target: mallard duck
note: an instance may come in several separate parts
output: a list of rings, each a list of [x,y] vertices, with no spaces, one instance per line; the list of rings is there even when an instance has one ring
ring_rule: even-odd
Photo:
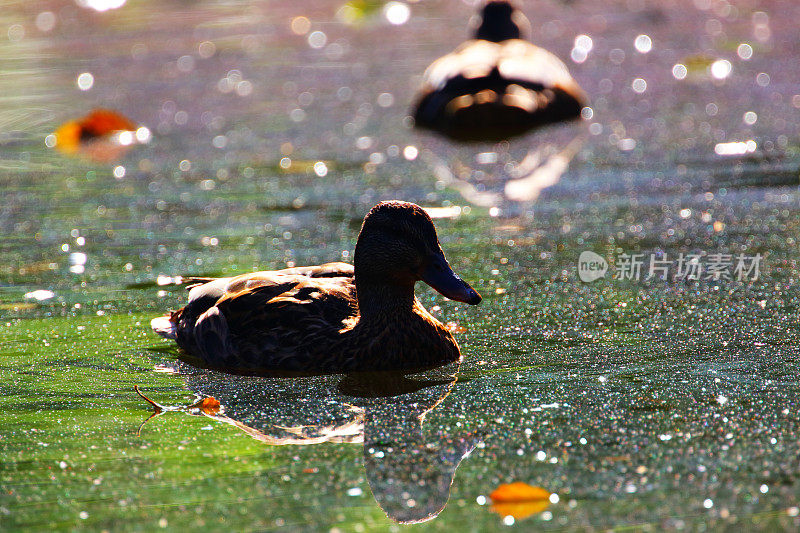
[[[449,330],[424,309],[414,295],[415,282],[422,280],[448,298],[472,305],[481,302],[481,296],[451,270],[439,244],[435,228],[428,214],[416,204],[396,201],[378,203],[365,217],[356,245],[353,265],[338,263],[245,274],[230,278],[203,279],[190,290],[188,305],[168,315],[154,319],[151,324],[154,330],[164,337],[175,340],[182,349],[211,367],[236,372],[265,371],[294,371],[314,373],[332,373],[354,371],[418,369],[446,364],[460,359],[459,347]]]
[[[498,141],[522,134],[534,128],[579,117],[585,101],[584,93],[570,75],[566,65],[551,53],[524,40],[530,24],[523,14],[508,1],[492,0],[484,5],[479,26],[473,39],[465,42],[453,52],[438,59],[429,66],[424,75],[424,85],[413,111],[416,127],[432,130],[458,141]]]

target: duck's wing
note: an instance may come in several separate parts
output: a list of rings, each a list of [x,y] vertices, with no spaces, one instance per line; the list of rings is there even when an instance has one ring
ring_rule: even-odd
[[[313,366],[313,358],[325,344],[330,344],[345,326],[346,321],[357,313],[357,308],[353,278],[345,276],[327,277],[337,269],[347,275],[348,268],[323,266],[311,268],[315,277],[282,271],[253,273],[231,278],[219,279],[193,289],[190,293],[190,303],[170,317],[175,326],[178,344],[188,352],[203,359],[207,365],[235,372],[278,370],[304,370]]]
[[[230,343],[228,321],[224,315],[219,315],[218,303],[223,302],[233,318],[235,326],[240,320],[240,316],[249,312],[259,315],[266,303],[288,291],[292,290],[306,281],[319,279],[329,281],[324,292],[329,295],[338,293],[330,287],[340,287],[340,295],[347,301],[346,305],[334,305],[325,308],[334,315],[333,320],[341,314],[344,307],[351,310],[347,312],[354,315],[355,298],[349,294],[354,291],[352,264],[335,262],[316,266],[287,268],[282,270],[254,272],[227,278],[210,278],[188,277],[183,279],[190,291],[186,306],[165,316],[154,318],[151,322],[152,329],[163,337],[175,340],[188,353],[208,359],[203,352],[216,353],[230,351],[226,346]]]
[[[197,295],[213,291],[218,291],[222,289],[227,289],[232,280],[250,282],[259,279],[270,280],[276,275],[283,275],[288,274],[305,276],[314,278],[323,277],[354,277],[354,270],[353,265],[341,262],[333,262],[320,265],[295,267],[272,271],[261,271],[244,274],[230,278],[221,278],[189,276],[180,279],[188,291],[198,287],[205,287],[202,291],[197,291]],[[207,285],[214,281],[214,285]],[[190,301],[193,299],[190,294]]]
[[[452,53],[437,60],[426,70],[424,86],[414,112],[416,123],[419,127],[431,129],[459,140],[497,140],[521,134],[533,128],[560,121],[578,118],[586,96],[571,76],[565,64],[549,52],[526,41],[513,39],[497,43],[480,40],[468,41]]]
[[[249,289],[261,289],[263,298],[276,296],[288,288],[292,281],[286,276],[299,276],[311,278],[354,278],[353,265],[337,262],[320,265],[305,267],[296,267],[273,271],[261,271],[243,274],[228,278],[211,278],[189,277],[183,279],[188,285],[189,292],[188,303],[180,312],[196,319],[226,295],[236,294]]]
[[[347,321],[358,313],[353,279],[340,277],[322,278],[309,278],[304,276],[284,275],[287,279],[280,287],[263,285],[250,287],[235,293],[229,293],[217,302],[216,307],[226,320],[235,357],[224,362],[226,366],[234,365],[258,370],[263,369],[298,371],[323,369],[324,365],[317,358],[335,358],[336,354],[324,353],[325,345],[329,347],[338,340],[339,332],[345,328]]]
[[[423,76],[424,82],[423,93],[443,89],[448,81],[458,76],[462,76],[468,79],[477,79],[488,75],[497,63],[501,46],[500,44],[482,40],[471,40],[465,42],[452,52],[441,57],[433,62],[426,70]]]
[[[278,274],[269,279],[259,278],[250,280],[247,284],[233,284],[226,293],[214,305],[224,312],[229,322],[235,323],[240,335],[246,334],[249,326],[265,327],[287,325],[294,327],[295,320],[316,319],[321,318],[327,323],[340,322],[344,319],[355,314],[355,290],[352,278],[337,277],[315,278],[293,274]]]
[[[273,272],[276,274],[292,274],[301,275],[313,278],[324,278],[339,277],[350,278],[354,277],[354,269],[353,265],[341,262],[333,262],[320,265],[289,268]]]
[[[466,41],[453,52],[434,61],[425,71],[423,92],[443,89],[449,81],[460,76],[471,81],[489,77],[493,70],[497,69],[504,78],[539,85],[548,88],[560,87],[565,90],[573,91],[582,96],[582,92],[570,74],[565,64],[552,53],[527,41],[516,39],[512,39],[498,43],[481,40]]]
[[[497,65],[498,72],[506,79],[524,83],[539,84],[546,88],[557,89],[570,94],[574,98],[582,103],[586,98],[583,92],[571,75],[567,67],[560,59],[550,52],[527,41],[515,39],[500,43]]]

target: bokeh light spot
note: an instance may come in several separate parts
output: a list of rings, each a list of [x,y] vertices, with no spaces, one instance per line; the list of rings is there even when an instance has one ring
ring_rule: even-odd
[[[688,73],[688,70],[686,66],[680,63],[676,63],[672,69],[672,73],[673,77],[679,80],[685,79]]]
[[[640,53],[646,54],[650,52],[652,48],[652,40],[648,35],[642,34],[636,37],[634,41],[634,46],[636,50]]]
[[[572,60],[576,63],[583,63],[588,57],[589,53],[593,47],[593,40],[588,35],[582,34],[576,37],[573,48],[570,55]]]
[[[76,82],[79,89],[83,91],[87,91],[91,89],[94,83],[94,77],[90,72],[85,72],[78,75]]]
[[[312,48],[317,49],[324,47],[327,42],[327,37],[325,33],[321,31],[315,31],[310,34],[309,33],[308,42]]]
[[[741,43],[737,49],[737,53],[740,58],[744,60],[748,60],[753,56],[753,50],[750,44],[745,43]]]
[[[79,6],[95,10],[95,11],[102,12],[122,7],[126,2],[128,0],[76,0]]]
[[[408,5],[402,2],[396,1],[390,1],[385,6],[383,12],[386,19],[390,24],[397,25],[401,25],[407,22],[410,17],[410,9]]]
[[[327,175],[328,171],[327,165],[323,162],[319,161],[315,163],[313,168],[315,173],[318,177],[323,177]]]
[[[35,23],[37,29],[43,32],[48,32],[55,28],[56,21],[56,17],[54,13],[50,11],[43,11],[36,16]]]
[[[727,78],[731,74],[732,70],[732,64],[727,60],[721,59],[716,61],[711,64],[710,71],[713,78],[721,80]]]
[[[303,35],[307,34],[310,30],[311,26],[311,22],[307,17],[303,16],[299,16],[292,19],[290,26],[291,27],[291,31],[297,35]]]

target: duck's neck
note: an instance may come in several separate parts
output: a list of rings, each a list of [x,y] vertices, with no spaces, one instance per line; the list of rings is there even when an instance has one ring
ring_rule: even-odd
[[[401,284],[359,280],[356,274],[356,290],[361,323],[366,325],[381,322],[394,321],[405,316],[409,316],[413,313],[415,300],[414,293],[414,282],[409,282]]]

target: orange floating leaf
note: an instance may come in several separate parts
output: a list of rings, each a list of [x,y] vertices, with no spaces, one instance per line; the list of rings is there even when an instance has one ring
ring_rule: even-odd
[[[54,133],[55,139],[55,147],[63,153],[71,154],[77,152],[80,145],[81,135],[81,129],[80,124],[76,121],[69,121],[60,126]]]
[[[106,109],[95,109],[77,122],[81,128],[82,137],[98,137],[110,134],[119,131],[135,131],[138,126],[126,117],[114,111]]]
[[[207,414],[216,414],[220,411],[221,405],[219,401],[213,397],[207,397],[190,406],[190,408],[196,408],[202,411]]]
[[[489,509],[503,517],[511,516],[518,520],[522,520],[547,509],[550,503],[549,500],[532,500],[534,501],[499,503],[493,504]]]
[[[516,519],[520,520],[544,511],[550,504],[550,492],[540,487],[535,487],[523,482],[516,482],[508,484],[502,484],[489,495],[494,504],[489,508],[494,512],[502,516],[512,516]]]
[[[503,484],[490,494],[492,501],[496,503],[525,502],[540,500],[545,500],[549,502],[550,492],[540,487],[535,487],[523,482],[514,482],[509,484]]]
[[[121,158],[132,145],[148,142],[150,134],[146,128],[141,128],[126,117],[114,111],[106,109],[95,109],[85,116],[78,119],[69,121],[60,126],[53,134],[53,144],[47,145],[55,148],[63,153],[71,155],[78,154],[99,162],[110,162]]]

